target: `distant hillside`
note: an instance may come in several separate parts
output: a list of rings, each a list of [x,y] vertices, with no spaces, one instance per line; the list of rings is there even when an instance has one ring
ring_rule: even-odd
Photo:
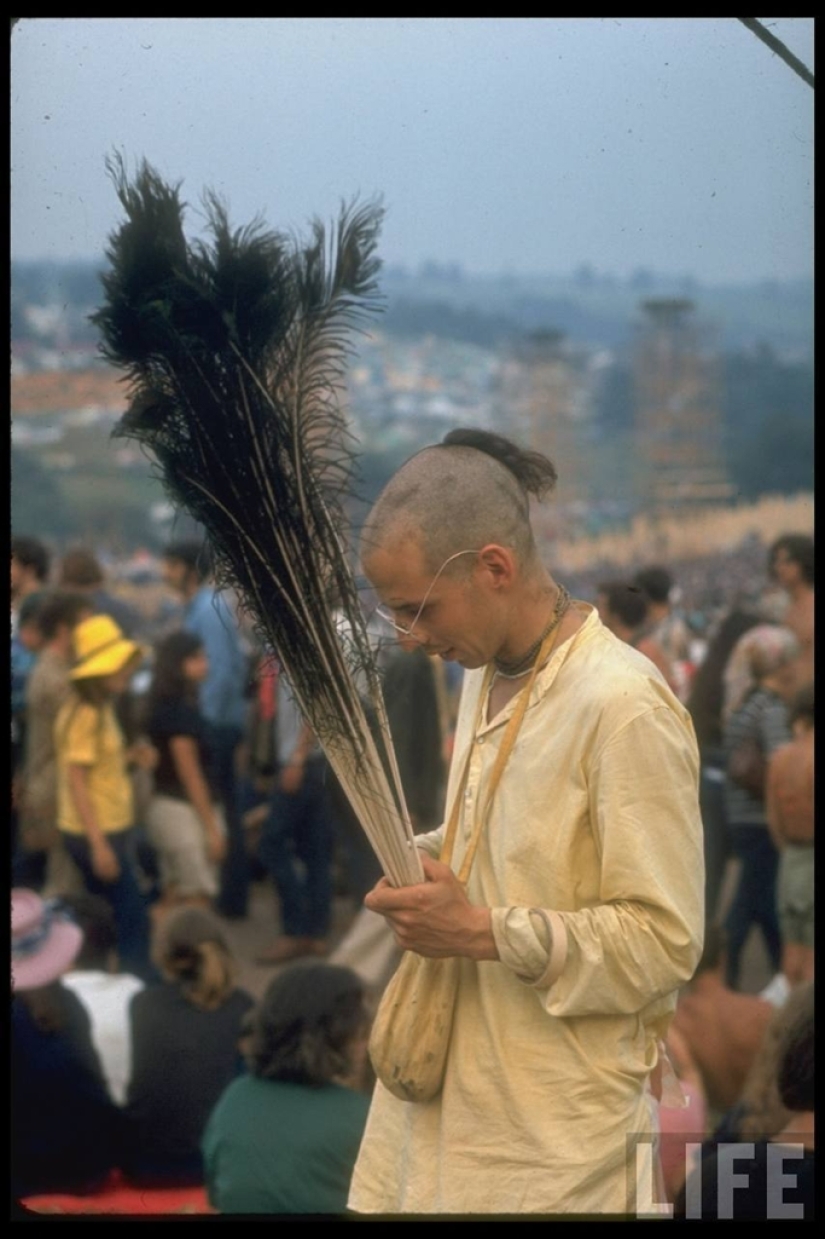
[[[413,276],[388,268],[382,282],[387,301],[386,330],[419,335],[429,322],[432,334],[444,334],[490,346],[509,335],[551,328],[584,345],[620,349],[630,343],[639,320],[641,303],[648,298],[665,297],[690,298],[698,319],[711,330],[720,351],[749,350],[767,344],[779,354],[798,360],[813,358],[813,281],[789,283],[764,282],[750,286],[730,287],[702,286],[692,279],[667,280],[642,271],[626,282],[596,276],[583,271],[576,277],[470,277],[450,269],[442,275]]]
[[[652,297],[686,297],[694,302],[697,317],[712,330],[720,351],[750,350],[765,345],[789,359],[806,360],[813,357],[813,281],[786,283],[765,281],[749,286],[705,286],[688,277],[674,280],[641,270],[625,281],[599,275],[583,264],[572,276],[470,276],[455,266],[443,268],[428,263],[416,274],[391,266],[382,272],[381,285],[386,304],[383,326],[388,332],[402,336],[440,335],[491,347],[529,331],[552,329],[588,346],[620,349],[631,341],[642,301]],[[18,343],[60,330],[75,344],[92,343],[96,336],[86,316],[101,301],[100,264],[12,263],[12,341]],[[37,308],[54,307],[56,314],[38,313]]]

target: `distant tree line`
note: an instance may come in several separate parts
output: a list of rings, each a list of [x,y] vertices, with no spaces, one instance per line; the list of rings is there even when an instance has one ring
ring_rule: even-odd
[[[16,533],[51,540],[58,531],[65,531],[65,536],[71,539],[77,532],[75,519],[64,496],[59,477],[41,464],[33,452],[12,448],[10,456],[10,470],[11,528]]]
[[[717,323],[722,348],[728,351],[752,348],[763,339],[782,352],[813,353],[813,281],[760,281],[749,286],[702,287],[687,275],[675,281],[641,269],[625,280],[599,276],[583,264],[570,276],[525,278],[505,273],[496,278],[463,276],[450,267],[440,268],[425,263],[418,275],[400,275],[396,268],[386,267],[381,278],[387,305],[382,325],[391,335],[419,338],[426,333],[494,348],[519,335],[551,326],[581,344],[620,349],[631,339],[640,299],[646,296],[690,296],[703,316]],[[72,332],[79,330],[79,318],[102,299],[100,276],[106,265],[102,262],[12,262],[12,331],[21,338],[30,333],[24,310],[26,306],[57,305],[72,313]]]
[[[754,353],[739,353],[725,356],[723,379],[725,449],[730,474],[744,498],[752,499],[764,494],[789,494],[814,490],[814,371],[812,363],[781,361],[769,345],[764,345]]]
[[[812,363],[783,361],[767,343],[754,351],[726,353],[721,358],[720,385],[723,453],[728,474],[741,498],[751,500],[767,494],[794,494],[814,490],[814,372]],[[608,368],[598,391],[596,416],[605,438],[632,432],[635,414],[633,377],[628,364],[617,363]]]
[[[150,516],[151,503],[164,498],[159,482],[153,486],[147,465],[141,476],[118,475],[118,487],[100,487],[79,467],[71,476],[48,469],[32,450],[12,448],[10,463],[11,491],[11,527],[14,532],[34,536],[58,545],[65,545],[75,540],[114,548],[131,549],[139,547],[158,549],[162,540],[161,532]],[[147,488],[154,492],[150,503],[146,500]]]
[[[468,307],[455,307],[448,302],[440,300],[420,300],[401,298],[391,302],[381,320],[381,327],[387,334],[404,339],[419,339],[427,335],[472,344],[485,349],[495,349],[523,334],[523,328],[509,316]]]

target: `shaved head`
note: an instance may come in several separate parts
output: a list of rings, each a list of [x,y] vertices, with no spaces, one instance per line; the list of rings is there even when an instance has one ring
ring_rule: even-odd
[[[498,436],[478,431],[455,431],[443,443],[423,449],[401,467],[381,492],[364,525],[361,540],[362,558],[376,548],[416,541],[434,571],[449,555],[463,549],[480,549],[491,542],[510,548],[525,567],[537,553],[530,524],[529,494],[548,490],[556,479],[552,463],[534,453],[524,453]]]

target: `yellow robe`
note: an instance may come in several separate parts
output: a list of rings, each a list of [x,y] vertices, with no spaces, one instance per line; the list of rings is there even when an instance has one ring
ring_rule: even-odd
[[[470,902],[490,907],[500,962],[464,960],[444,1089],[428,1104],[402,1103],[378,1083],[350,1191],[349,1208],[361,1213],[627,1213],[633,1211],[637,1134],[648,1151],[654,1125],[648,1081],[681,984],[691,977],[702,949],[704,876],[702,830],[698,804],[698,753],[690,717],[649,660],[614,637],[585,603],[575,605],[589,613],[580,629],[555,651],[533,684],[532,697],[481,838],[467,887]],[[453,865],[457,870],[514,701],[473,733],[483,672],[466,674],[447,801],[450,805],[469,751],[470,765]],[[440,830],[418,840],[437,856]]]

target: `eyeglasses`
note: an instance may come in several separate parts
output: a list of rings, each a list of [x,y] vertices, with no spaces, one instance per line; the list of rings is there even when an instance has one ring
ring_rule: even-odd
[[[408,627],[398,624],[387,611],[379,607],[375,608],[375,613],[393,628],[397,632],[407,637],[414,637],[413,629],[420,618],[432,591],[443,571],[452,561],[461,556],[469,554],[478,554],[478,550],[461,550],[448,557],[437,571],[428,588],[412,622]]]

